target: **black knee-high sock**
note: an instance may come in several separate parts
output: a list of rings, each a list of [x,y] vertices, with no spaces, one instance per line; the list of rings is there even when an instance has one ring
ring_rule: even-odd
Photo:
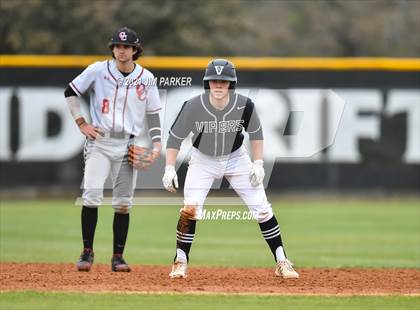
[[[98,209],[95,207],[89,207],[83,206],[82,209],[81,213],[81,217],[82,235],[84,248],[94,249],[93,248],[93,244],[95,231],[97,222],[98,214]]]
[[[187,262],[189,259],[189,254],[194,237],[195,233],[196,225],[196,220],[192,220],[185,217],[185,216],[181,215],[178,221],[177,228],[177,237],[176,239],[177,241],[176,245],[177,249],[180,249],[184,251],[187,257]],[[175,257],[176,259],[176,254]]]
[[[275,261],[276,259],[276,250],[279,246],[283,246],[283,244],[278,223],[274,215],[273,216],[270,220],[269,220],[263,223],[259,223],[260,228],[263,236],[266,241],[268,244],[274,256]],[[283,248],[284,254],[285,252]]]
[[[124,249],[127,237],[129,225],[129,213],[126,214],[114,213],[113,230],[114,237],[113,240],[113,253],[116,254],[123,254]]]

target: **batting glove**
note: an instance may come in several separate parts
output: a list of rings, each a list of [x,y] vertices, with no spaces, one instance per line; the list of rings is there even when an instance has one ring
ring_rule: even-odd
[[[164,175],[162,179],[163,184],[166,190],[170,192],[175,193],[177,188],[178,188],[178,181],[177,174],[175,170],[175,167],[171,165],[169,165],[165,167],[165,171]]]
[[[255,160],[252,165],[250,173],[250,181],[252,186],[255,187],[256,187],[262,184],[263,181],[265,176],[265,173],[263,165],[263,160]]]

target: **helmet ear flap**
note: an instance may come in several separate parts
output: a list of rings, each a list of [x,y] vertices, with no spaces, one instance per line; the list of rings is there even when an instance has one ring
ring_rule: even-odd
[[[209,82],[208,80],[204,80],[203,83],[204,88],[205,90],[209,90],[210,89]]]

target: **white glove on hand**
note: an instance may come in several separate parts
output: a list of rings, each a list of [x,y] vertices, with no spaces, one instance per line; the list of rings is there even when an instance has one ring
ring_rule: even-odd
[[[174,166],[169,165],[165,167],[165,171],[164,175],[162,179],[163,184],[166,190],[170,192],[175,193],[177,188],[178,188],[178,180],[176,171]]]
[[[255,160],[252,165],[250,173],[250,181],[252,186],[255,187],[259,186],[263,182],[265,175],[265,173],[263,165],[263,160]]]

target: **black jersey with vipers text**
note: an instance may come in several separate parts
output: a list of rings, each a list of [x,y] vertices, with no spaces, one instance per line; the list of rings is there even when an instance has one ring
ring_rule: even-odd
[[[236,93],[231,93],[228,103],[224,109],[219,110],[210,104],[208,92],[192,98],[184,103],[169,132],[169,136],[167,144],[167,148],[172,148],[179,149],[182,142],[192,131],[193,135],[192,140],[193,146],[205,154],[212,156],[220,156],[227,155],[236,150],[242,145],[244,137],[241,131],[245,130],[249,135],[250,140],[263,140],[263,134],[259,118],[256,112],[255,106],[250,98]]]

